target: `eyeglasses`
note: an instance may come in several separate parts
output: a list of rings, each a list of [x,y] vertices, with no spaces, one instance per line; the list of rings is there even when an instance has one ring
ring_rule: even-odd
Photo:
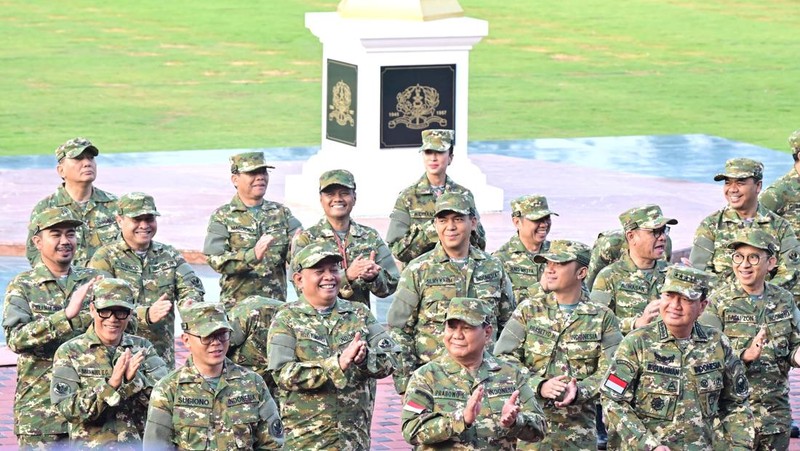
[[[188,333],[187,334],[198,338],[203,345],[210,345],[213,341],[217,341],[220,343],[224,343],[230,341],[231,331],[226,329],[221,331],[216,332],[205,337],[201,337],[197,335]]]
[[[652,233],[653,237],[657,239],[663,235],[668,236],[670,231],[670,227],[669,226],[665,226],[657,229],[652,229],[651,228],[650,233]]]
[[[123,320],[129,317],[131,311],[127,309],[118,310],[106,309],[98,309],[97,314],[103,319],[109,319],[112,315],[119,320]]]
[[[734,252],[732,255],[732,259],[733,263],[737,265],[741,265],[746,259],[748,263],[752,266],[757,266],[760,262],[762,257],[758,254],[753,253],[746,256],[738,252]]]

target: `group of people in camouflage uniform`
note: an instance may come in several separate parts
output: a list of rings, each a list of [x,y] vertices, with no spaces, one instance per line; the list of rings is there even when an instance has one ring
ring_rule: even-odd
[[[169,245],[154,241],[159,213],[151,195],[135,192],[116,197],[95,187],[97,146],[79,137],[56,148],[57,170],[63,181],[57,192],[38,203],[31,214],[27,255],[33,268],[12,279],[5,296],[3,324],[9,348],[19,355],[13,426],[20,448],[195,449],[369,449],[377,379],[393,375],[395,390],[402,395],[402,434],[416,449],[595,449],[600,426],[606,424],[610,449],[788,449],[791,418],[788,393],[788,368],[800,366],[800,311],[797,307],[800,271],[800,130],[789,137],[796,168],[762,193],[763,164],[747,158],[730,159],[714,180],[724,182],[725,207],[699,224],[688,260],[670,266],[669,228],[679,223],[653,204],[635,206],[619,215],[621,229],[601,233],[593,248],[573,240],[547,240],[554,215],[544,195],[525,195],[510,202],[516,234],[493,254],[486,253],[486,235],[470,191],[446,175],[453,156],[453,130],[422,131],[423,177],[398,195],[384,242],[378,232],[351,219],[357,185],[351,172],[339,168],[321,174],[319,188],[323,219],[305,230],[287,207],[265,199],[270,167],[260,151],[231,156],[231,181],[237,194],[210,216],[204,248],[210,266],[220,274],[220,303],[205,302],[203,284],[181,254]],[[181,339],[191,356],[175,369],[174,332],[177,310],[180,314]],[[370,311],[371,298],[392,296],[385,328]],[[296,302],[285,302],[291,288],[299,294]]]

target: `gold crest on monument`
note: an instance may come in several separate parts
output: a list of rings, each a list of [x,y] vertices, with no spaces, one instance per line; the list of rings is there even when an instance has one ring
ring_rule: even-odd
[[[397,100],[396,111],[391,113],[390,116],[395,118],[388,123],[388,128],[393,129],[398,125],[403,124],[410,129],[419,130],[426,129],[431,123],[436,123],[441,127],[447,127],[447,119],[440,116],[447,115],[447,110],[437,110],[440,102],[439,92],[433,87],[417,84],[406,89],[396,95]]]
[[[350,109],[352,102],[352,95],[350,86],[341,79],[332,87],[332,104],[328,106],[331,111],[328,116],[329,120],[335,120],[337,124],[341,126],[350,125],[351,127],[355,125],[353,117],[354,110]]]

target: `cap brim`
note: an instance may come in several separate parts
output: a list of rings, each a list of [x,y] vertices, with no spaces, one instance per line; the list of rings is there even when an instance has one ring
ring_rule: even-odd
[[[125,308],[132,311],[134,308],[134,304],[117,300],[104,301],[102,300],[100,301],[94,300],[95,309],[99,310],[114,307],[120,307]]]
[[[448,149],[442,149],[429,147],[423,146],[421,148],[420,146],[419,152],[422,152],[428,150],[432,150],[436,152],[442,153],[447,152],[450,150]]]
[[[454,320],[459,320],[464,322],[474,327],[479,326],[483,324],[483,321],[477,321],[471,318],[468,318],[463,315],[457,315],[459,314],[455,315],[447,315],[445,321]]]
[[[442,209],[444,210],[437,211],[434,215],[435,217],[439,217],[441,215],[448,213],[456,213],[462,215],[467,215],[471,214],[471,210],[466,210],[446,209]]]
[[[335,182],[337,183],[331,183],[324,185],[320,185],[319,191],[321,192],[330,187],[335,186],[339,186],[350,189],[355,189],[355,186],[348,185],[346,184]]]
[[[228,322],[216,321],[217,322],[206,323],[196,329],[197,335],[204,338],[212,334],[221,329],[234,330]]]
[[[545,212],[541,212],[533,214],[521,215],[525,218],[532,221],[537,221],[546,216],[550,216],[552,215],[559,216],[559,214],[549,210]]]
[[[658,220],[651,222],[647,222],[640,225],[636,228],[643,229],[647,229],[649,230],[658,229],[667,225],[674,225],[679,224],[677,220],[673,218],[667,218],[663,217]]]
[[[77,227],[84,224],[81,220],[64,220],[56,222],[38,228],[39,231],[44,230],[58,226],[62,225],[66,226]]]
[[[722,181],[728,179],[741,179],[752,178],[757,177],[751,173],[722,173],[718,174],[714,177],[714,181]]]
[[[674,285],[668,282],[666,282],[662,287],[660,291],[662,293],[667,293],[671,292],[676,293],[683,296],[692,301],[698,301],[702,296],[702,292],[696,290],[692,290],[687,288],[683,286]]]
[[[136,210],[138,211],[126,212],[122,213],[122,216],[125,216],[131,218],[135,218],[141,216],[147,215],[160,216],[160,212],[153,210]]]

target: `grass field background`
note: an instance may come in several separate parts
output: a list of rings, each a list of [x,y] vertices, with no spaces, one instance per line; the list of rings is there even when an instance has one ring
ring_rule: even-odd
[[[226,1],[191,0],[102,2],[75,0],[37,2],[0,0],[0,155],[51,153],[58,144],[74,136],[88,136],[105,152],[319,145],[320,116],[321,44],[304,26],[304,12],[336,10],[336,0]],[[468,16],[489,20],[491,34],[474,48],[471,57],[470,104],[470,140],[483,140],[622,135],[703,133],[785,150],[788,133],[800,126],[800,38],[796,0],[632,0],[624,2],[585,0],[538,1],[460,0]]]

